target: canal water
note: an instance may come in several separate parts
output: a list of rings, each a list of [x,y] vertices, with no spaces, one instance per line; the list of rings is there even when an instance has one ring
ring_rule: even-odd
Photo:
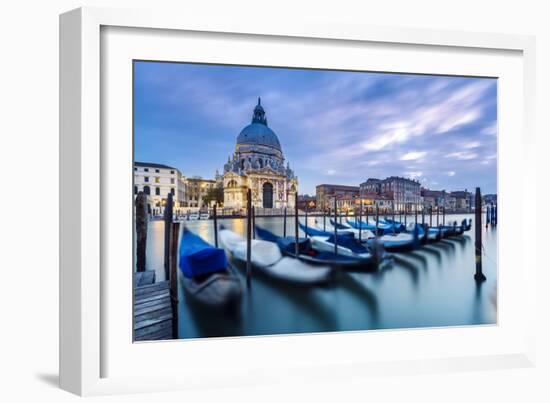
[[[181,338],[260,335],[407,328],[495,324],[497,320],[497,229],[483,225],[483,271],[488,280],[478,286],[473,277],[475,272],[474,231],[474,215],[449,215],[446,219],[460,222],[463,218],[472,218],[472,229],[463,236],[444,240],[421,248],[417,251],[397,254],[394,264],[375,273],[348,273],[339,277],[337,281],[328,286],[304,287],[285,285],[253,273],[251,287],[246,289],[244,273],[239,272],[245,291],[239,313],[212,312],[196,305],[187,297],[179,282],[179,334]],[[156,271],[157,281],[164,280],[163,255],[164,225],[162,221],[149,222],[147,253],[147,268]],[[186,221],[185,225],[204,239],[214,244],[213,220],[199,221]],[[256,217],[256,224],[282,236],[283,219],[279,217]],[[226,219],[218,222],[244,236],[246,229],[246,219]],[[289,218],[287,224],[288,235],[294,235],[293,218]],[[310,217],[308,223],[314,226],[314,219]]]

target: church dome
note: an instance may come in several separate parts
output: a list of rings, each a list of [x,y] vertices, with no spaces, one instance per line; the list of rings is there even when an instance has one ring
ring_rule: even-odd
[[[252,122],[241,131],[237,138],[237,145],[244,144],[260,145],[275,148],[280,151],[282,150],[277,136],[267,125],[267,120],[265,116],[265,112],[261,104],[261,100],[258,98],[258,103],[254,110]]]

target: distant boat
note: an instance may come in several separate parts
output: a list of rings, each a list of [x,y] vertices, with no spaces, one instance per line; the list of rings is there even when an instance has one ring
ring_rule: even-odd
[[[361,230],[348,226],[341,224],[333,225],[336,223],[332,220],[329,220],[329,223],[325,222],[324,226],[327,232],[334,233],[335,226],[338,233],[346,232],[350,232],[354,234],[357,239],[359,239],[359,233],[361,233],[361,242],[367,242],[367,240],[375,237],[375,234],[370,230],[366,228],[362,228]],[[316,227],[320,229],[322,224],[319,219],[315,219]]]
[[[239,302],[242,296],[242,288],[240,279],[227,260],[224,250],[214,247],[184,227],[179,249],[179,266],[182,273],[180,280],[186,292],[201,304],[213,307],[224,307]]]
[[[419,245],[419,241],[418,230],[411,234],[407,233],[391,233],[371,239],[367,242],[367,245],[372,245],[375,241],[381,243],[386,251],[391,252],[402,252],[416,249]],[[315,229],[306,228],[300,223],[302,230],[312,237],[312,242],[321,242],[321,236],[328,237],[335,235],[327,231],[323,231]],[[348,232],[346,236],[340,236],[347,233],[343,232],[344,233],[338,233],[338,245],[346,243],[348,245],[359,244],[358,240],[354,239],[354,242],[352,242],[349,235],[354,236],[353,232]],[[343,249],[344,253],[348,254],[347,249]],[[351,255],[353,256],[353,251]]]
[[[376,233],[379,235],[390,234],[395,232],[399,232],[396,227],[394,232],[394,226],[391,224],[379,219],[378,226],[376,226],[376,223],[371,224],[371,223],[358,220],[353,220],[353,221],[349,219],[345,222],[353,228],[357,229],[361,228],[362,229],[366,229]]]
[[[190,213],[188,217],[188,220],[192,221],[197,220],[199,220],[200,216],[198,212],[197,214],[196,212],[194,213]]]
[[[322,251],[316,250],[309,238],[298,238],[298,256],[296,256],[296,238],[291,236],[287,237],[280,237],[267,230],[260,227],[256,226],[256,232],[259,237],[265,240],[277,244],[279,248],[284,255],[302,260],[309,263],[327,265],[345,270],[356,271],[376,271],[381,263],[387,263],[392,259],[382,248],[377,249],[374,253],[370,253],[364,257],[353,257],[341,254],[336,254],[332,251]]]
[[[251,263],[253,270],[261,273],[268,277],[289,283],[305,285],[321,284],[329,282],[332,277],[332,268],[326,265],[312,265],[308,263],[282,255],[281,251],[275,243],[263,240],[252,239],[251,242]],[[219,232],[219,239],[224,248],[229,252],[231,256],[243,266],[247,259],[247,240],[242,236],[234,232],[227,229],[222,226]]]
[[[206,212],[201,212],[199,216],[200,220],[208,220],[210,218],[210,214]]]

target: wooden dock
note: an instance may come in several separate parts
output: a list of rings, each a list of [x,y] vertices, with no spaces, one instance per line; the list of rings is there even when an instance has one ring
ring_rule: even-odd
[[[154,271],[146,271],[142,272],[134,273],[134,341],[159,340],[173,339],[174,318],[170,293],[170,281],[155,282],[155,276]]]

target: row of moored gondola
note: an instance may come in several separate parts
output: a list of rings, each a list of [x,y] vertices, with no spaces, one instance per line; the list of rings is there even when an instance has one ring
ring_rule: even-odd
[[[471,228],[472,220],[464,220],[459,224],[430,227],[426,224],[410,223],[406,225],[397,221],[385,218],[374,223],[356,220],[346,220],[346,224],[341,224],[331,220],[322,226],[317,221],[314,227],[302,222],[298,224],[307,237],[281,237],[259,226],[255,228],[258,239],[251,240],[250,263],[254,272],[279,281],[301,285],[314,285],[327,283],[332,280],[336,271],[351,271],[374,272],[392,262],[391,252],[402,252],[414,250],[426,244],[436,242],[448,237],[459,236]],[[242,283],[235,270],[245,267],[247,260],[247,239],[221,225],[218,236],[223,249],[211,245],[185,227],[181,238],[179,266],[182,273],[180,277],[183,286],[188,295],[203,305],[217,307],[238,304],[242,296]]]

